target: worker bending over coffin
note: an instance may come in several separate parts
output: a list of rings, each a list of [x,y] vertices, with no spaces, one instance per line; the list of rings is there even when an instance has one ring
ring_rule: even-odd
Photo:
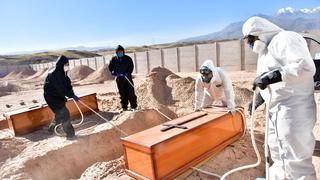
[[[229,78],[222,68],[215,67],[212,60],[206,60],[203,64],[200,69],[200,75],[197,77],[195,87],[195,111],[200,111],[202,108],[211,107],[214,101],[221,101],[223,106],[226,106],[230,112],[234,115],[236,114],[235,107],[234,97],[234,93],[231,80]]]

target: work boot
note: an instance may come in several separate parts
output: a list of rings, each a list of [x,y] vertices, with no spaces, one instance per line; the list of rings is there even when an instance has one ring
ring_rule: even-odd
[[[131,108],[132,113],[133,112],[136,112],[137,110],[137,108]]]
[[[51,136],[54,132],[55,126],[56,128],[56,123],[51,123],[49,126],[48,131]]]

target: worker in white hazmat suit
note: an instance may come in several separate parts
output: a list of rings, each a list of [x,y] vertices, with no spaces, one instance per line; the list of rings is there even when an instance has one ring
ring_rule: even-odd
[[[203,64],[200,69],[200,75],[197,77],[195,87],[195,111],[199,111],[203,108],[210,107],[214,101],[221,101],[223,106],[227,106],[231,113],[235,116],[236,110],[235,112],[234,94],[231,80],[228,77],[222,68],[218,68],[214,66],[212,60],[206,60]]]
[[[267,20],[259,17],[251,17],[243,25],[243,33],[248,43],[259,56],[257,66],[257,77],[254,81],[253,88],[259,87],[262,98],[268,102],[270,96],[269,92],[266,88],[268,85],[271,89],[271,96],[269,112],[269,126],[268,143],[270,150],[272,159],[274,163],[270,168],[270,180],[284,179],[295,180],[316,179],[315,169],[312,163],[312,156],[315,145],[315,139],[312,131],[315,125],[316,119],[316,106],[314,98],[313,76],[316,70],[306,42],[302,36],[297,33],[290,31],[285,31]]]

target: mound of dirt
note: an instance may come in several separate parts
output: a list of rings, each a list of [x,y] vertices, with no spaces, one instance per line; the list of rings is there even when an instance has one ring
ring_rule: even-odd
[[[233,87],[235,95],[235,104],[241,106],[245,107],[248,103],[252,100],[253,92],[247,88],[241,87],[236,86],[238,85],[233,85]]]
[[[71,69],[68,73],[69,78],[73,81],[77,81],[81,80],[85,78],[90,74],[95,71],[88,66],[82,65],[79,66],[77,66]]]
[[[78,180],[97,179],[109,179],[111,180],[116,179],[129,180],[133,179],[131,178],[127,175],[126,174],[124,168],[124,160],[123,156],[119,158],[111,161],[105,162],[98,162],[94,164],[85,170],[85,171]]]
[[[165,68],[161,67],[155,67],[157,68],[153,68],[147,77],[152,76],[154,76],[156,79],[164,81],[169,75],[174,74],[173,72]]]
[[[168,86],[172,88],[172,95],[174,102],[175,100],[179,107],[187,106],[191,106],[191,108],[194,104],[195,98],[194,86],[195,88],[195,81],[193,78],[189,77],[185,78],[181,78],[178,76],[174,74],[172,74],[166,78]]]
[[[1,158],[0,175],[0,179],[46,179],[50,180],[61,179],[74,179],[80,177],[87,168],[98,162],[108,162],[95,165],[101,167],[105,164],[107,173],[112,173],[118,170],[119,165],[114,160],[123,155],[123,147],[120,141],[120,137],[124,137],[111,125],[103,121],[96,115],[86,116],[85,121],[98,122],[98,125],[90,129],[76,130],[77,138],[73,140],[67,140],[63,137],[52,136],[48,134],[46,129],[42,129],[26,135],[22,137],[12,137],[10,141],[3,142],[1,138],[0,143],[8,147],[16,145],[15,139],[20,139],[24,141],[23,144],[26,144],[25,148],[20,144],[18,144],[17,153],[12,152],[13,157],[11,158],[7,151],[0,151],[5,157],[0,154]],[[142,112],[125,112],[120,114],[109,112],[98,112],[105,117],[125,133],[130,135],[163,123],[169,121],[154,110],[147,110]],[[25,149],[19,153],[22,148]],[[115,173],[114,175],[119,175],[119,173]],[[95,178],[87,178],[90,179],[97,179]]]
[[[155,67],[157,68],[152,69],[150,73],[146,76],[146,81],[139,86],[136,90],[137,97],[139,102],[144,102],[143,106],[148,107],[156,105],[160,103],[161,104],[168,105],[171,103],[172,99],[171,93],[171,89],[166,83],[166,79],[169,75],[173,74],[172,72],[165,68],[159,67]]]
[[[102,93],[97,95],[97,100],[99,109],[103,111],[115,111],[121,108],[120,103],[120,99],[119,94],[114,92],[109,92],[111,93]],[[138,110],[144,110],[153,109],[159,111],[167,116],[172,119],[177,117],[177,115],[171,110],[166,106],[161,104],[154,99],[149,96],[144,98],[140,98],[140,95],[136,95],[138,96]]]
[[[21,91],[26,89],[24,88],[19,86],[8,82],[9,81],[5,81],[5,82],[0,83],[0,92],[5,92],[3,93],[10,92],[16,92]]]
[[[172,74],[166,78],[168,86],[172,88],[171,94],[173,99],[174,106],[171,109],[180,116],[189,114],[189,113],[193,112],[195,99],[195,94],[194,89],[195,85],[195,81],[194,79],[190,77],[182,78],[174,74]]]
[[[85,78],[77,83],[82,85],[87,84],[91,84],[104,83],[104,81],[115,79],[114,78],[108,69],[108,65],[106,63],[105,65],[101,67],[97,70],[93,72]]]
[[[37,72],[30,68],[26,68],[21,70],[16,70],[10,73],[2,79],[11,80],[20,80],[28,77],[36,73]]]
[[[185,78],[181,78],[181,77],[173,73],[167,69],[159,67],[152,69],[151,73],[148,74],[144,83],[140,84],[136,91],[138,99],[139,104],[146,108],[151,107],[160,106],[164,106],[169,107],[170,111],[176,113],[180,116],[183,115],[188,114],[193,111],[194,96],[194,92],[195,80],[189,77]]]
[[[30,76],[25,79],[26,80],[36,79],[43,75],[46,71],[47,73],[48,68],[44,68],[46,69],[43,69],[39,71],[38,71],[34,74]]]

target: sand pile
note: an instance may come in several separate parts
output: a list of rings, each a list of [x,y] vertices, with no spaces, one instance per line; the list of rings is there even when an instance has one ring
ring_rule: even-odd
[[[173,72],[165,68],[159,67],[155,67],[157,68],[153,68],[150,73],[150,74],[154,74],[155,72],[155,75],[154,75],[156,79],[162,80],[164,81],[169,75],[174,74]]]
[[[104,83],[104,81],[109,80],[110,80],[114,79],[114,75],[113,77],[111,73],[110,73],[108,69],[108,65],[106,63],[105,65],[101,67],[97,70],[93,72],[85,78],[77,83],[78,84],[84,85],[85,84],[89,84]]]
[[[71,69],[68,73],[69,78],[73,81],[77,81],[81,80],[85,78],[90,74],[95,71],[88,66],[82,65],[79,66],[77,66]]]
[[[195,87],[195,81],[193,78],[189,77],[185,78],[180,78],[179,76],[172,74],[174,75],[171,75],[166,78],[168,86],[172,88],[172,95],[174,102],[175,100],[179,107],[188,106],[192,106],[194,105],[195,97],[194,89]]]
[[[99,109],[103,111],[116,111],[121,109],[120,100],[119,94],[114,92],[109,92],[111,93],[101,93],[97,95],[97,98]],[[177,117],[177,115],[165,105],[160,104],[155,100],[154,99],[150,100],[150,98],[146,98],[139,100],[140,98],[139,99],[140,96],[138,94],[138,110],[140,110],[144,111],[150,109],[155,109],[159,110],[159,111],[172,119]]]
[[[25,68],[27,69],[17,70],[16,70],[10,73],[2,79],[11,80],[11,79],[14,80],[20,80],[28,77],[36,73],[36,71],[34,71],[34,70],[30,68]]]
[[[3,82],[0,82],[0,92],[16,92],[21,91],[26,89],[24,88],[14,84],[7,81]]]
[[[165,68],[158,67],[151,70],[151,73],[147,74],[146,81],[139,86],[136,93],[138,97],[138,101],[143,107],[163,106],[170,107],[168,108],[179,116],[183,115],[188,114],[193,111],[194,97],[194,92],[195,80],[189,77],[185,78],[182,78]]]
[[[157,102],[161,104],[168,105],[171,103],[172,99],[171,92],[171,88],[168,86],[167,85],[165,79],[162,79],[162,75],[161,72],[154,73],[154,72],[148,75],[146,79],[146,83],[141,86],[138,87],[137,92],[142,98],[147,98],[151,99],[151,101],[155,100]],[[148,92],[142,92],[146,90]],[[142,86],[142,90],[141,88]]]
[[[107,162],[121,157],[123,148],[120,142],[120,133],[108,123],[101,123],[98,116],[97,115],[86,116],[86,119],[95,120],[100,122],[95,128],[87,132],[85,130],[79,135],[77,130],[78,137],[72,141],[66,140],[64,137],[50,136],[45,129],[37,131],[22,137],[12,137],[6,146],[11,146],[15,145],[17,139],[25,141],[26,148],[17,155],[13,157],[7,157],[2,160],[0,168],[0,179],[10,178],[15,179],[70,179],[79,178],[86,169],[97,162]],[[128,134],[136,133],[167,121],[167,120],[154,110],[150,110],[142,112],[125,112],[120,114],[109,112],[104,113],[100,111],[101,115],[109,119],[121,129]],[[115,172],[109,169],[109,173]]]
[[[99,106],[99,110],[104,111],[113,111],[120,110],[121,106],[120,105],[120,98],[119,93],[113,92],[109,92],[111,93],[101,93],[97,94],[97,101]]]
[[[43,75],[43,74],[47,72],[48,68],[44,68],[46,69],[43,69],[39,71],[38,71],[34,74],[30,76],[25,79],[26,80],[36,79]]]
[[[240,87],[233,85],[233,87],[235,95],[235,103],[236,105],[245,107],[249,102],[251,102],[253,94],[253,92],[247,88]]]
[[[105,162],[98,162],[89,167],[81,176],[79,179],[81,180],[96,179],[102,179],[107,180],[107,179],[111,180],[118,179],[125,180],[129,180],[133,179],[131,178],[127,175],[126,174],[124,168],[124,160],[123,156],[119,158],[111,161]]]
[[[171,93],[171,89],[166,83],[166,77],[174,73],[172,73],[172,72],[167,69],[159,67],[152,69],[150,73],[146,76],[146,81],[142,84],[136,89],[136,93],[138,97],[138,101],[140,102],[144,102],[146,107],[155,105],[159,104],[168,105],[171,103],[172,99]]]

